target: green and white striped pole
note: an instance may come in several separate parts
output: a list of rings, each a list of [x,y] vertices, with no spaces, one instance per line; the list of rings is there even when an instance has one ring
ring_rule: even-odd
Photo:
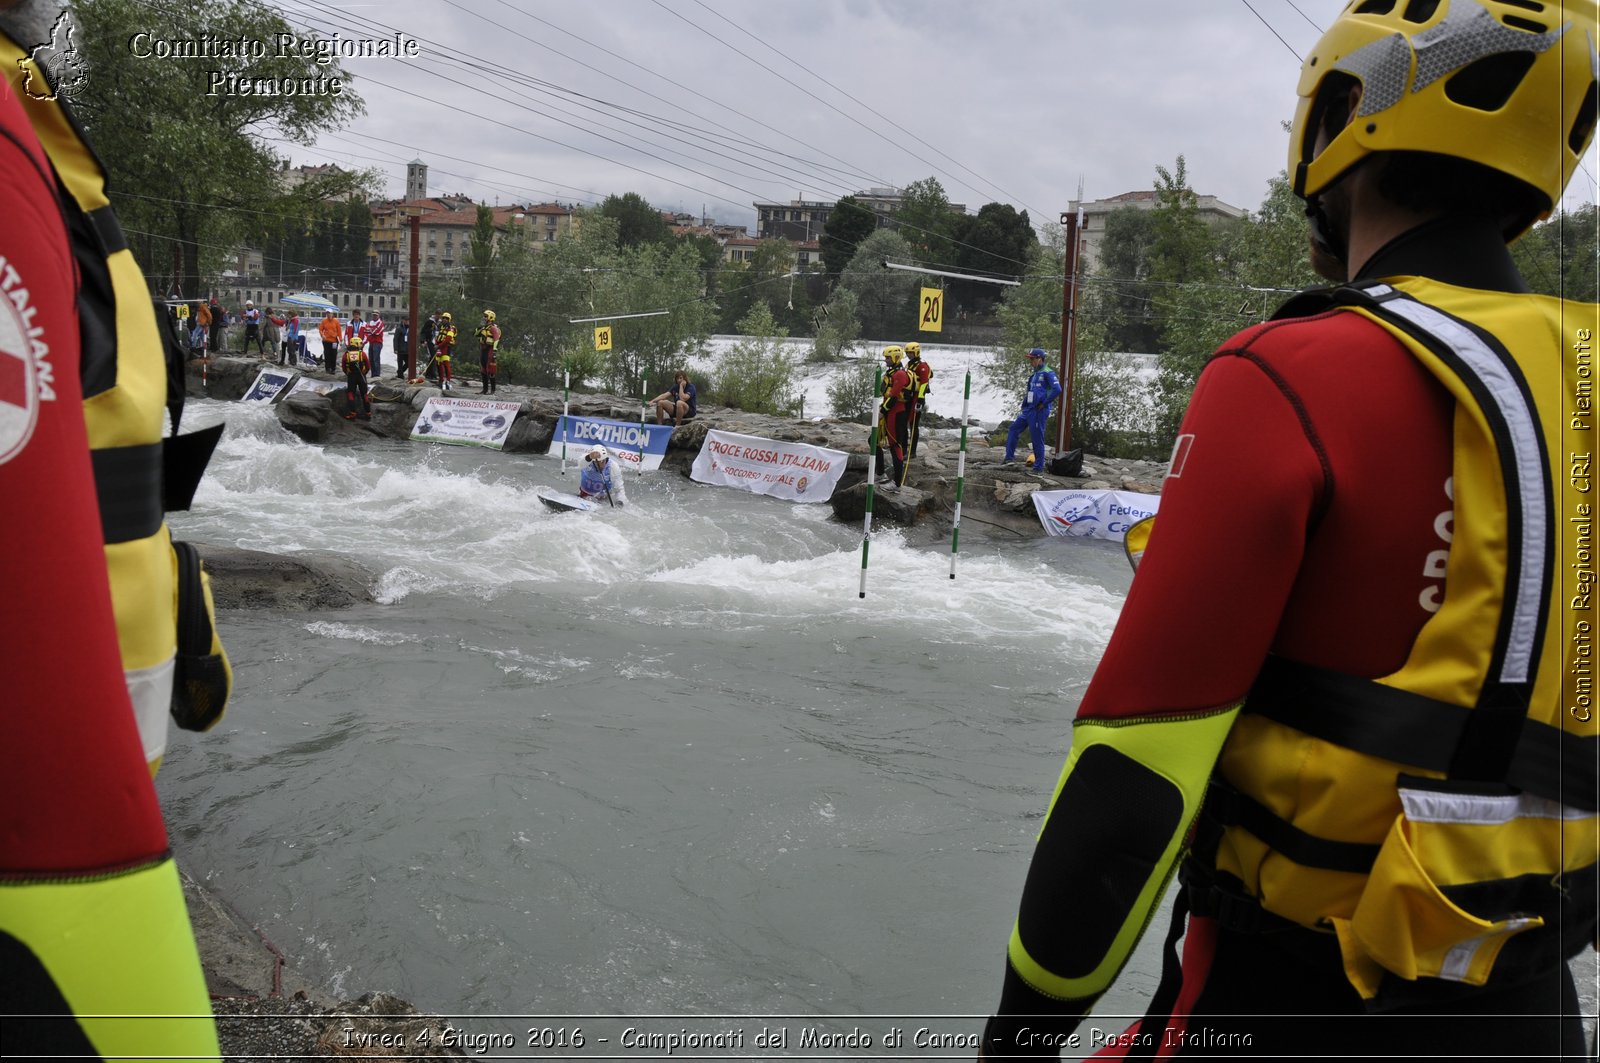
[[[648,376],[641,378],[642,389],[641,394],[641,408],[638,451],[639,463],[638,473],[642,477],[646,434],[646,414],[648,407]]]
[[[570,435],[570,360],[563,357],[564,385],[564,399],[562,423],[563,427],[561,470],[562,477],[566,474],[567,456],[567,446]]]
[[[875,374],[874,395],[869,436],[868,463],[859,594],[863,600],[866,595],[867,573],[875,492],[877,432],[883,382],[883,375],[881,367]]]
[[[964,489],[964,469],[967,453],[968,411],[970,399],[971,373],[969,369],[965,377],[961,426],[960,445],[958,455],[956,492],[953,514],[950,579],[956,579],[956,558],[958,547],[959,527]]]

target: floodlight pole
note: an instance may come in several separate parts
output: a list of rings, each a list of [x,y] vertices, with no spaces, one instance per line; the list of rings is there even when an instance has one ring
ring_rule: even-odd
[[[408,218],[410,233],[409,264],[409,310],[408,339],[404,371],[407,382],[414,381],[417,375],[415,371],[417,363],[416,352],[419,341],[419,305],[420,301],[419,284],[420,260],[420,213],[414,213]]]

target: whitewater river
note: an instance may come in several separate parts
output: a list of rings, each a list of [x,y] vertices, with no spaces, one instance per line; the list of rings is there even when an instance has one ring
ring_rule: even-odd
[[[344,995],[388,989],[428,1009],[517,1029],[509,1015],[977,1015],[991,1010],[1034,834],[1069,741],[1069,719],[1114,623],[1130,578],[1118,547],[1085,540],[989,538],[966,526],[957,580],[949,580],[949,548],[910,548],[892,531],[874,537],[868,598],[857,598],[861,529],[831,521],[827,506],[795,506],[656,473],[630,484],[630,508],[591,515],[546,513],[532,495],[538,485],[572,485],[555,459],[379,440],[357,447],[309,446],[281,430],[270,407],[193,402],[185,428],[227,419],[229,428],[193,511],[172,521],[179,537],[282,553],[331,549],[360,559],[376,576],[377,603],[324,613],[233,612],[221,617],[238,684],[226,719],[206,736],[176,732],[158,784],[180,862],[255,923],[306,977]],[[1139,1012],[1157,977],[1159,935],[1152,933],[1100,1013]]]

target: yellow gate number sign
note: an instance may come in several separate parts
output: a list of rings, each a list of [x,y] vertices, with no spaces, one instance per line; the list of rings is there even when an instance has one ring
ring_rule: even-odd
[[[176,307],[176,316],[180,319],[187,319],[190,315],[188,303],[179,303]]]
[[[924,287],[920,289],[920,313],[918,327],[919,331],[942,332],[943,290]]]
[[[599,326],[594,329],[594,342],[596,351],[608,351],[612,349],[612,333],[611,326]]]

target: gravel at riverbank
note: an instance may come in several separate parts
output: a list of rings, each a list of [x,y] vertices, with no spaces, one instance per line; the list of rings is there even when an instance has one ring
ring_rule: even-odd
[[[420,1014],[412,1004],[388,993],[368,993],[353,1001],[338,1001],[300,979],[279,949],[222,899],[183,872],[183,887],[213,1007],[223,1058],[229,1061],[280,1059],[332,1060],[356,1057],[371,1061],[464,1056],[460,1049],[449,1046],[451,1027],[440,1018]]]

